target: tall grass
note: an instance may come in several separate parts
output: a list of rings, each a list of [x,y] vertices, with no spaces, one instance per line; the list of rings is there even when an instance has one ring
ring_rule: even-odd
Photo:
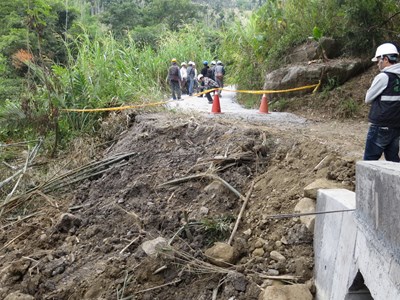
[[[115,39],[111,33],[91,35],[84,32],[75,38],[69,37],[65,45],[68,55],[68,64],[62,65],[45,63],[29,64],[32,92],[26,102],[29,107],[5,106],[1,114],[2,124],[23,124],[27,127],[34,127],[36,123],[38,128],[28,128],[29,132],[44,135],[51,134],[56,140],[54,144],[57,145],[57,138],[67,143],[70,138],[83,132],[92,133],[98,129],[99,122],[107,113],[99,113],[63,112],[64,108],[101,108],[157,102],[169,98],[169,86],[166,81],[167,74],[171,58],[176,57],[179,62],[193,60],[199,65],[202,60],[214,57],[206,43],[206,37],[194,27],[185,27],[179,33],[167,31],[159,34],[158,48],[142,45],[136,45],[128,33],[124,39]],[[20,110],[21,121],[29,118],[29,122],[16,122],[15,118],[10,123],[7,116],[15,116],[15,109]],[[13,132],[14,126],[6,131],[3,127],[2,132]],[[34,122],[36,117],[40,122]]]

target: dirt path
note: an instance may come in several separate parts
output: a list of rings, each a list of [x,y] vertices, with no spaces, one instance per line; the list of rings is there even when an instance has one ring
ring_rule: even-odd
[[[121,154],[131,154],[127,158],[65,189],[52,192],[45,196],[37,194],[9,212],[1,221],[0,250],[0,300],[17,291],[33,297],[28,299],[150,299],[177,300],[192,299],[205,300],[217,295],[216,299],[257,300],[261,290],[269,286],[288,282],[271,280],[269,276],[289,276],[290,282],[307,283],[312,292],[313,261],[312,234],[298,218],[284,219],[270,219],[270,215],[293,212],[296,205],[304,196],[304,187],[319,178],[326,178],[353,189],[355,160],[361,159],[367,124],[358,122],[316,122],[288,113],[258,114],[256,110],[245,110],[234,101],[234,93],[223,92],[221,103],[222,114],[210,114],[211,107],[204,98],[188,97],[170,104],[171,111],[165,112],[131,115],[128,123],[126,116],[117,115],[103,126],[111,142],[90,148],[82,142],[79,156],[89,155],[95,149],[97,159],[112,159]],[[227,241],[242,204],[241,200],[219,181],[200,174],[212,174],[222,179],[244,196],[254,181],[254,189],[233,242],[234,262],[230,268],[213,266],[204,254],[216,241]],[[156,256],[146,255],[142,243],[164,238],[172,247]],[[329,163],[318,169],[314,168],[329,155]],[[71,153],[67,160],[73,161],[78,153]],[[176,184],[160,185],[172,180],[178,180]],[[27,220],[20,217],[37,213]]]

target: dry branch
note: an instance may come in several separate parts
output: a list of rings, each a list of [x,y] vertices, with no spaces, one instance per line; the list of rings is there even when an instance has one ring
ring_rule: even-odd
[[[261,278],[265,279],[278,280],[288,280],[293,281],[297,280],[301,278],[301,276],[285,275],[271,276],[257,273],[257,275]]]
[[[141,238],[141,235],[138,236],[134,239],[126,246],[120,251],[120,255],[121,254],[124,252],[133,244],[140,238]]]
[[[252,193],[254,186],[255,182],[253,181],[246,197],[244,201],[240,211],[233,229],[230,237],[228,241],[228,245],[231,245],[232,241],[237,230],[242,216],[243,214],[248,201]]]
[[[203,178],[208,178],[219,181],[240,198],[244,198],[244,196],[227,182],[218,176],[214,174],[204,173],[200,173],[202,174],[198,174],[181,178],[175,179],[164,183],[158,186],[159,187],[163,187],[167,185],[174,185],[189,181],[194,179]]]
[[[113,156],[100,161],[92,162],[84,166],[78,168],[56,177],[46,182],[39,185],[28,191],[23,194],[10,198],[7,202],[0,205],[0,209],[3,211],[6,207],[17,206],[27,200],[39,190],[45,194],[50,192],[70,185],[94,176],[99,175],[107,171],[111,166],[118,167],[125,165],[127,162],[119,163],[121,164],[113,165],[123,160],[136,154],[136,152],[131,153],[124,153]],[[36,153],[37,149],[32,152]],[[30,157],[33,158],[32,154]]]
[[[13,242],[26,233],[28,232],[26,231],[22,233],[17,236],[8,242],[1,248],[0,247],[0,251],[4,249],[13,243]]]

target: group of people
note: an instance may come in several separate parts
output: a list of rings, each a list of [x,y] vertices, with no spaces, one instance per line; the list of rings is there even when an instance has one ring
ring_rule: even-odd
[[[399,52],[397,46],[391,43],[384,43],[378,47],[372,61],[376,62],[380,72],[374,79],[365,96],[365,102],[371,106],[368,118],[370,124],[367,136],[364,154],[364,160],[379,160],[383,153],[387,161],[400,162],[399,152],[400,132],[400,73]],[[212,61],[210,67],[207,60],[203,62],[203,68],[198,75],[195,63],[191,61],[187,64],[182,62],[180,69],[175,58],[173,58],[168,73],[168,79],[172,92],[172,98],[181,100],[182,90],[192,97],[194,88],[201,90],[211,90],[217,88],[223,87],[223,79],[225,74],[225,70],[221,61]],[[214,103],[210,92],[205,93],[209,103]],[[221,90],[216,91],[221,97]]]
[[[179,68],[177,61],[174,57],[171,61],[171,65],[168,71],[168,81],[170,85],[173,100],[181,100],[182,94],[186,93],[192,97],[195,89],[198,92],[210,90],[217,88],[223,87],[223,81],[225,73],[225,69],[221,61],[212,61],[210,66],[208,65],[208,61],[203,61],[203,67],[198,75],[195,62],[189,61],[186,65],[186,62],[182,62]],[[209,103],[212,104],[213,100],[211,96],[211,91],[205,93],[206,96]],[[217,90],[217,92],[221,97],[221,90]],[[203,98],[203,95],[198,96]]]

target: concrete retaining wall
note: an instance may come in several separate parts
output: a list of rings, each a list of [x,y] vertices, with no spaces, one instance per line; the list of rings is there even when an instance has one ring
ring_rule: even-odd
[[[317,215],[315,225],[314,247],[315,255],[315,272],[316,300],[359,300],[371,299],[371,295],[375,300],[400,300],[400,268],[398,252],[400,248],[400,164],[385,162],[357,162],[356,176],[357,180],[356,193],[343,189],[327,190],[319,190],[316,211],[326,211],[356,209],[356,211]],[[348,292],[359,272],[362,276],[368,293],[357,295]]]

